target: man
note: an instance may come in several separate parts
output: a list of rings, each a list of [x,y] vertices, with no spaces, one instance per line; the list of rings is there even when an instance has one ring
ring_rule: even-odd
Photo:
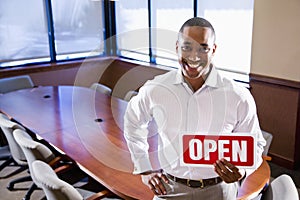
[[[255,103],[249,91],[238,85],[233,81],[220,76],[212,63],[212,60],[217,48],[215,41],[215,32],[211,24],[205,19],[196,17],[188,20],[181,27],[176,45],[176,50],[181,68],[177,71],[171,71],[163,75],[158,76],[148,82],[140,89],[139,94],[129,102],[124,119],[124,133],[134,164],[134,174],[140,174],[144,183],[152,190],[155,195],[154,199],[223,199],[231,200],[236,198],[239,181],[252,172],[240,169],[224,159],[217,160],[213,166],[204,167],[190,166],[183,166],[179,163],[182,156],[179,146],[180,136],[185,133],[224,133],[245,132],[258,135],[257,152],[258,166],[261,162],[261,157],[265,141],[262,136],[257,117]],[[158,154],[161,170],[154,171],[149,160],[147,137],[148,133],[147,126],[152,119],[157,123],[159,137],[158,146]]]

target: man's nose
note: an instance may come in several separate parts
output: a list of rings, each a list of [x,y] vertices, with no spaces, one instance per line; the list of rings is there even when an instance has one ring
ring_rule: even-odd
[[[199,53],[197,51],[193,51],[189,56],[188,59],[192,61],[199,61],[200,59]]]

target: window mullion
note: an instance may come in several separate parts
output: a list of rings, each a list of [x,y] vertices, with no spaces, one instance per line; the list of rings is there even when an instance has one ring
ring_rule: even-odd
[[[47,23],[48,31],[49,49],[51,62],[56,62],[56,54],[54,30],[53,17],[52,9],[51,0],[45,0],[45,8]]]
[[[106,54],[111,56],[112,55],[116,55],[116,39],[115,34],[116,36],[116,30],[115,3],[114,1],[105,0],[104,2],[104,6],[105,26],[105,38],[106,44],[105,42],[106,48]]]
[[[148,23],[149,27],[148,25],[149,29],[149,51],[150,63],[156,63],[156,60],[154,56],[153,57],[152,45],[152,41],[153,37],[151,36],[153,36],[152,31],[153,30],[152,27],[153,26],[152,19],[152,11],[151,0],[148,0]]]
[[[199,0],[194,0],[193,7],[194,13],[194,17],[197,17],[197,1]]]

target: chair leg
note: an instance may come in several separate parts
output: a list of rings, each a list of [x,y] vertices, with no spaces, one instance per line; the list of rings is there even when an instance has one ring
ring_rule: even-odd
[[[28,166],[19,166],[19,168],[9,174],[8,174],[5,176],[1,178],[8,178],[17,174],[23,171],[28,169]]]
[[[8,157],[8,159],[0,165],[0,171],[6,167],[7,166],[14,162],[14,159],[12,157]]]
[[[33,183],[25,195],[22,200],[30,200],[31,195],[34,191],[35,190],[38,188],[36,184],[34,183]]]
[[[9,174],[5,175],[7,176],[3,176],[0,178],[8,178],[25,170],[29,168],[28,167],[27,165],[20,165],[14,160],[12,156],[7,156],[7,160],[6,158],[5,160],[0,166],[0,171],[1,171],[6,167],[10,165],[12,166],[16,166],[19,167],[19,168]],[[2,159],[5,157],[0,158]],[[12,164],[14,165],[11,165]]]
[[[1,178],[8,178],[25,170],[28,169],[28,166],[19,166],[19,168],[7,175]]]
[[[32,181],[32,180],[31,176],[27,176],[19,178],[18,178],[11,181],[9,183],[7,186],[7,189],[11,191],[14,189],[14,184],[22,182],[31,181]]]
[[[11,155],[6,155],[4,154],[3,156],[0,150],[0,160],[7,160],[11,158]],[[1,148],[1,147],[0,146],[0,148]]]

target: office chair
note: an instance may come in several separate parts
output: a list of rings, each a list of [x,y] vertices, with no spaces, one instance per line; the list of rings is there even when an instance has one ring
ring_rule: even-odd
[[[299,195],[296,187],[292,179],[289,175],[285,174],[283,174],[273,180],[268,187],[264,193],[263,192],[262,199],[265,200],[299,200]]]
[[[13,135],[17,143],[19,144],[23,151],[26,157],[28,164],[29,168],[29,172],[32,173],[32,165],[33,161],[38,160],[44,161],[54,168],[59,175],[62,175],[71,171],[73,168],[77,167],[77,164],[72,159],[65,155],[61,155],[57,156],[45,145],[39,142],[33,140],[29,134],[23,130],[19,129],[17,129],[13,131]],[[36,182],[33,175],[31,177],[34,182],[29,189],[23,199],[25,200],[29,200],[31,195],[37,187],[38,186],[34,183]]]
[[[12,158],[7,141],[7,140],[0,126],[0,144],[1,142],[0,147],[0,160],[3,161],[4,161],[0,166],[0,171],[6,167],[6,166],[10,165],[13,159]],[[1,114],[1,110],[0,112]]]
[[[138,93],[138,92],[133,90],[129,90],[126,94],[124,98],[124,100],[129,102],[131,98],[137,95]]]
[[[111,88],[108,87],[102,84],[98,83],[93,83],[90,87],[90,88],[99,92],[110,96],[112,92]]]
[[[264,150],[262,154],[263,159],[269,161],[272,159],[269,155],[268,157],[268,152],[271,144],[272,142],[273,137],[271,133],[267,132],[262,130],[262,134],[264,138],[266,141],[266,145],[264,146]]]
[[[265,157],[268,153],[270,146],[272,142],[273,137],[271,133],[267,132],[262,130],[262,132],[263,136],[266,141],[266,146],[264,148],[263,155],[265,155]]]
[[[13,136],[13,131],[17,129],[25,130],[25,128],[18,124],[12,121],[5,115],[1,113],[0,114],[0,126],[7,140],[11,156],[3,163],[0,167],[1,170],[12,163],[19,167],[20,168],[16,170],[8,175],[5,176],[6,178],[28,169],[28,164],[26,160],[26,158],[20,146],[18,145]],[[10,190],[14,189],[14,184],[31,180],[31,178],[29,175],[27,176],[15,179],[9,182],[8,186],[6,187]]]
[[[79,200],[86,199],[90,200],[95,199],[101,199],[108,195],[113,194],[108,190],[104,190],[98,193],[97,193],[77,188],[76,190],[73,186],[66,182],[60,179],[55,172],[47,163],[37,160],[32,163],[32,171],[31,171],[34,178],[36,184],[41,188],[42,188],[48,200]]]
[[[26,88],[30,88],[34,87],[34,85],[29,75],[23,75],[21,76],[5,78],[0,79],[0,93],[4,93],[17,90]]]

